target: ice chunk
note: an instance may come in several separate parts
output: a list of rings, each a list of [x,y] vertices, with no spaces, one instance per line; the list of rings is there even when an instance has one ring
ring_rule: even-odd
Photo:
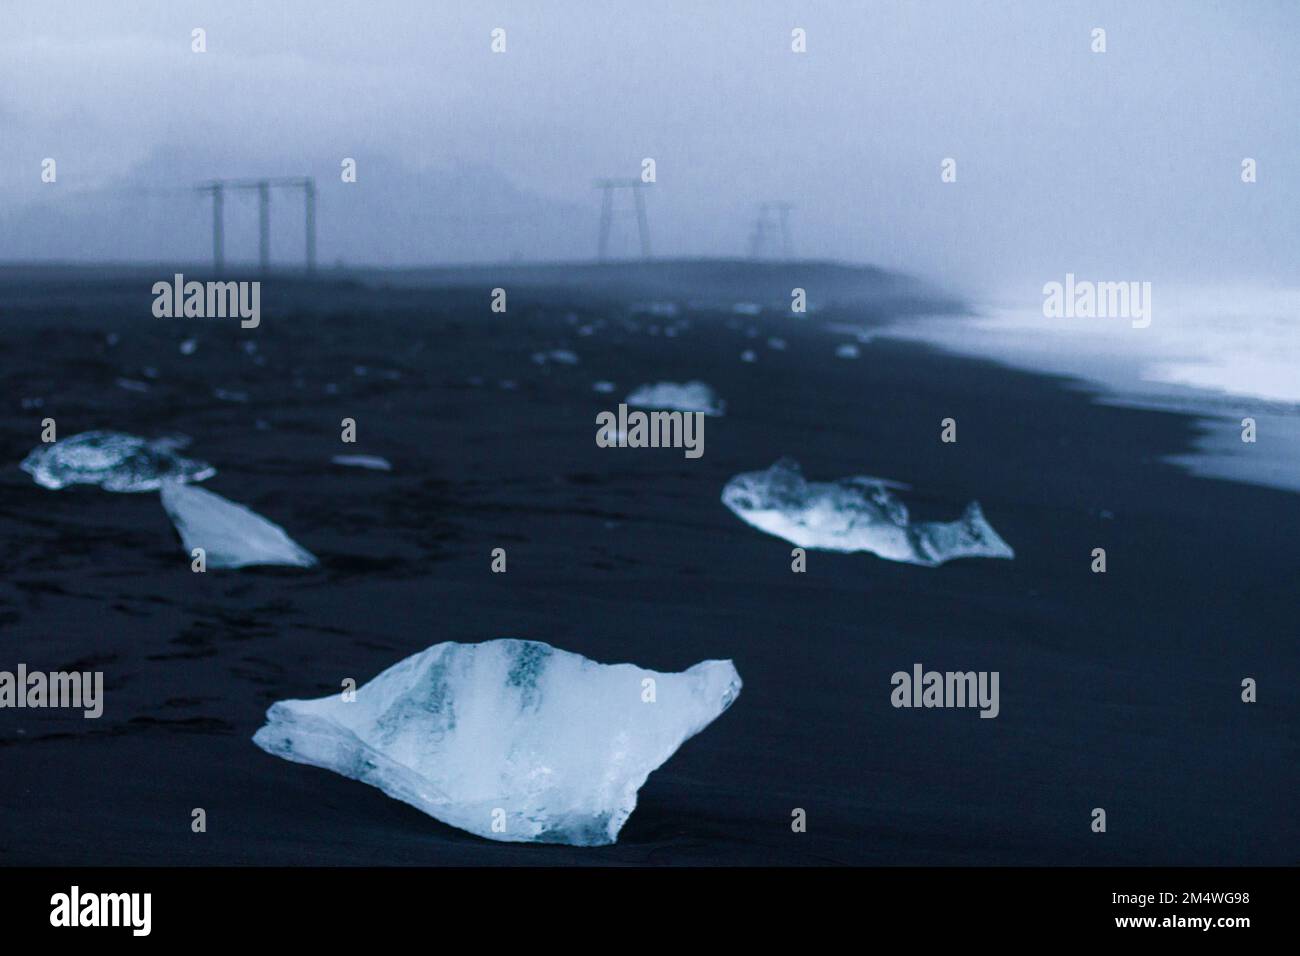
[[[339,695],[313,699],[276,702],[252,740],[265,751],[292,761],[322,767],[372,785],[446,823],[485,838],[504,841],[601,845],[615,842],[649,774],[670,757],[682,743],[712,722],[735,700],[743,684],[731,661],[704,661],[680,673],[658,673],[627,664],[605,665],[541,642],[501,639],[475,644],[439,643],[398,662],[359,689],[350,702]]]
[[[151,441],[124,433],[109,431],[90,431],[38,447],[29,454],[20,465],[41,486],[56,490],[74,484],[93,484],[113,492],[142,492],[158,490],[163,480],[202,481],[216,474],[216,470],[206,463],[185,458],[175,452],[189,443],[187,438],[168,438]]]
[[[625,398],[628,405],[663,410],[698,411],[710,415],[721,416],[726,404],[718,398],[711,387],[699,380],[685,383],[664,382],[642,385]]]
[[[977,502],[972,502],[958,521],[910,523],[907,508],[888,490],[899,483],[860,475],[831,482],[807,482],[796,462],[785,457],[767,470],[738,474],[722,489],[722,502],[749,525],[803,547],[844,552],[867,551],[889,560],[932,566],[960,557],[1014,558],[1014,552],[988,524]]]
[[[336,455],[331,458],[332,463],[347,467],[358,467],[373,470],[392,471],[391,463],[382,457],[358,454],[356,455]]]
[[[235,568],[254,565],[283,565],[310,567],[317,563],[316,558],[293,541],[282,528],[245,507],[206,490],[179,482],[167,481],[161,486],[162,505],[179,533],[186,551],[203,547],[208,568]]]

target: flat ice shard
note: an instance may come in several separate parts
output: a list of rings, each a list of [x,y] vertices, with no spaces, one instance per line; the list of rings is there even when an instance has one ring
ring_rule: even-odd
[[[336,455],[331,458],[331,463],[346,467],[356,467],[373,470],[392,471],[391,463],[382,457],[357,454],[359,455]]]
[[[867,551],[889,560],[931,566],[960,557],[1014,558],[1014,552],[987,522],[977,502],[972,502],[958,521],[910,523],[907,508],[889,490],[899,484],[862,475],[829,482],[807,482],[795,461],[785,457],[765,471],[747,472],[734,477],[723,489],[721,501],[748,524],[800,547],[846,552]]]
[[[592,845],[614,844],[648,776],[690,738],[716,719],[737,697],[743,684],[731,661],[704,661],[680,673],[658,673],[627,664],[605,665],[540,642],[498,638],[478,644],[439,643],[400,661],[357,690],[351,702],[341,696],[276,702],[252,740],[265,751],[288,760],[325,768],[371,785],[445,823],[491,840]]]
[[[701,381],[692,381],[684,383],[664,382],[642,385],[626,397],[626,405],[662,410],[697,411],[710,415],[719,416],[724,413],[725,403],[718,398],[711,387]]]
[[[42,487],[58,490],[73,484],[96,484],[108,491],[133,493],[158,490],[165,480],[202,481],[216,474],[216,470],[204,462],[191,460],[178,455],[176,451],[190,443],[186,437],[174,437],[149,441],[139,437],[114,431],[89,431],[41,446],[31,452],[20,465]]]
[[[203,548],[208,568],[236,568],[254,565],[286,565],[311,568],[318,560],[291,539],[282,528],[245,507],[206,490],[179,482],[167,481],[161,487],[161,503],[177,529],[187,553],[196,548]]]

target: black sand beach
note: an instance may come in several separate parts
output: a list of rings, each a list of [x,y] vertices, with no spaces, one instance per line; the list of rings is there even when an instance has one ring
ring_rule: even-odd
[[[490,281],[374,287],[358,281],[265,281],[260,328],[243,330],[236,320],[153,319],[146,273],[40,272],[0,280],[0,669],[104,670],[106,709],[99,721],[56,710],[0,711],[0,862],[7,864],[541,864],[1295,864],[1300,660],[1295,644],[1295,542],[1300,496],[1191,476],[1160,460],[1192,447],[1192,418],[1096,404],[1075,384],[882,339],[862,345],[858,359],[837,359],[834,323],[876,323],[910,308],[894,289],[800,319],[776,309],[755,317],[685,303],[709,296],[682,288],[676,319],[633,310],[645,290],[612,282],[592,293]],[[746,686],[736,705],[652,774],[616,846],[592,848],[494,843],[457,831],[351,779],[269,757],[249,741],[272,701],[332,694],[431,644],[511,636],[536,639],[604,661],[675,671],[707,658],[733,658]],[[36,445],[46,416],[64,437],[95,428],[193,437],[188,453],[219,469],[205,486],[275,521],[322,560],[319,568],[193,572],[156,495],[40,489],[16,465]],[[790,545],[746,526],[718,502],[728,478],[792,455],[811,479],[870,474],[911,484],[901,496],[919,520],[952,520],[975,498],[1016,560],[963,560],[933,569],[811,551],[806,575],[790,572]],[[668,449],[598,449],[594,417],[646,381],[707,381],[726,402],[726,417],[709,420],[699,461]],[[890,675],[920,662],[930,669],[1000,671],[1001,714],[987,721],[972,710],[899,710],[890,706]],[[393,463],[391,474],[331,465],[341,453],[381,455]],[[534,363],[533,353],[571,349],[578,364]],[[488,310],[491,286],[509,287],[508,312]],[[1259,679],[1259,704],[1240,702],[1242,678]],[[942,418],[958,420],[958,443],[939,442]],[[339,442],[342,418],[357,420],[358,443]],[[1090,572],[1092,548],[1107,549],[1108,573]],[[508,550],[508,573],[490,573],[494,547]],[[1090,832],[1092,808],[1106,808],[1107,833]],[[194,807],[207,810],[207,833],[190,832]],[[791,832],[792,809],[807,810],[807,833]]]

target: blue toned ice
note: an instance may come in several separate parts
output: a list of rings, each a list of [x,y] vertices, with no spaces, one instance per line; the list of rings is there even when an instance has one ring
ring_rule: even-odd
[[[733,703],[743,682],[730,660],[703,661],[680,673],[661,673],[626,664],[605,665],[540,642],[498,638],[478,644],[438,643],[391,666],[345,700],[345,693],[313,700],[286,700],[274,704],[253,741],[268,753],[363,781],[445,823],[490,840],[594,846],[613,843],[636,805],[638,791],[650,774]]]
[[[89,431],[41,446],[31,452],[20,465],[41,487],[56,490],[75,484],[97,485],[106,491],[132,493],[157,491],[165,480],[202,481],[216,474],[216,470],[206,463],[183,457],[176,452],[189,444],[189,438],[171,437],[151,441],[129,434],[111,431]]]
[[[725,404],[705,382],[690,381],[685,383],[663,382],[641,385],[626,397],[626,403],[630,406],[664,410],[695,411],[712,416],[721,416],[725,410]]]
[[[384,471],[392,471],[392,465],[387,459],[377,456],[365,455],[336,455],[331,458],[331,463],[345,467],[353,467],[371,470]]]
[[[963,557],[1014,558],[1013,549],[991,528],[977,502],[970,503],[957,521],[910,523],[907,507],[889,491],[899,484],[862,475],[829,482],[808,482],[802,474],[798,463],[785,457],[766,470],[744,473],[733,478],[724,488],[720,500],[745,522],[760,530],[782,538],[799,547],[846,552],[866,551],[888,560],[930,566]]]
[[[282,528],[245,507],[204,489],[169,480],[161,488],[162,505],[175,526],[187,551],[202,547],[208,568],[235,568],[260,565],[279,565],[309,567],[316,565],[316,558],[290,538]]]

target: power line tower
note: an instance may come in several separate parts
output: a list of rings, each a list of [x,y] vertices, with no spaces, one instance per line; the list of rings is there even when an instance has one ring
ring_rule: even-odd
[[[769,246],[775,247],[775,239],[779,235],[781,256],[787,260],[793,258],[793,253],[789,225],[789,213],[793,207],[791,203],[783,201],[767,201],[760,204],[750,237],[750,258],[759,258],[766,254]]]
[[[618,189],[629,189],[632,193],[640,243],[641,257],[648,260],[651,256],[651,252],[646,209],[642,190],[647,185],[640,180],[634,179],[597,179],[595,185],[602,190],[601,216],[598,235],[598,261],[607,261],[609,238],[612,224],[614,191]]]
[[[224,198],[225,184],[219,181],[215,181],[199,185],[196,189],[201,193],[210,193],[212,197],[212,208],[213,216],[212,227],[213,259],[214,273],[220,275],[224,270]]]
[[[235,179],[215,180],[197,185],[197,191],[211,194],[213,215],[213,259],[215,272],[220,273],[224,270],[224,197],[227,190],[251,190],[256,192],[258,201],[259,252],[259,269],[266,273],[270,266],[270,191],[272,187],[303,189],[305,210],[305,240],[306,268],[309,273],[314,273],[316,266],[316,187],[313,177],[283,177],[270,179]]]

